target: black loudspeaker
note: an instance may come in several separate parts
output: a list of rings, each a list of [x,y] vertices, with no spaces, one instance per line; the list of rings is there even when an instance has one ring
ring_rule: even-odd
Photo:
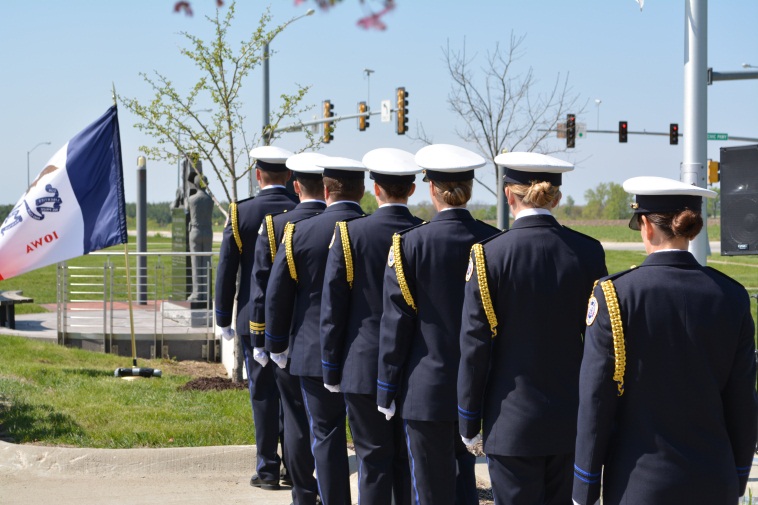
[[[758,145],[735,147],[721,148],[720,153],[721,211],[721,255],[758,255]]]

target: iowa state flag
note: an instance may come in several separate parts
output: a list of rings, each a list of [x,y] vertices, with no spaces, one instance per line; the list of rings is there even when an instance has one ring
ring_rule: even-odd
[[[52,157],[21,198],[0,227],[0,281],[42,267],[89,253],[110,246],[127,242],[127,236],[122,165],[117,109],[114,104],[105,114],[74,137]]]

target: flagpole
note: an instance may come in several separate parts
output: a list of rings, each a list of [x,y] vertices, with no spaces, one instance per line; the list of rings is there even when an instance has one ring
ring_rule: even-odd
[[[128,243],[124,243],[125,263],[126,277],[127,293],[130,327],[131,340],[132,358],[133,366],[137,368],[136,347],[133,312],[132,294],[131,285],[131,280],[129,264],[128,247]],[[117,106],[117,97],[115,89],[115,83],[112,83],[112,97],[114,106]]]

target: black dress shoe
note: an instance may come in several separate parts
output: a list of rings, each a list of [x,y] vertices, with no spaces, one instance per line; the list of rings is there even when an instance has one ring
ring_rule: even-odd
[[[270,480],[262,479],[256,474],[251,477],[250,485],[254,487],[258,487],[265,490],[280,490],[279,480]]]

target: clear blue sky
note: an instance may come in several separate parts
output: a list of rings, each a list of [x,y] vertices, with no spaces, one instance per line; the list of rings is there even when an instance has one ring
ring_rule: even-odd
[[[303,120],[320,113],[321,100],[331,99],[338,114],[354,113],[358,101],[365,100],[369,89],[362,69],[371,67],[370,104],[377,111],[381,99],[390,99],[398,85],[409,89],[409,126],[414,129],[419,121],[434,141],[464,145],[454,133],[459,120],[446,103],[451,84],[441,51],[446,44],[459,49],[465,40],[468,52],[484,54],[498,42],[506,46],[511,33],[525,36],[525,55],[519,62],[519,72],[531,66],[538,80],[535,91],[550,88],[557,75],[568,76],[586,111],[577,118],[591,129],[603,129],[616,129],[619,120],[628,120],[630,130],[667,131],[670,122],[683,124],[684,0],[647,0],[642,13],[634,0],[536,1],[397,0],[397,8],[386,17],[387,31],[366,31],[355,25],[366,9],[356,0],[346,0],[334,8],[297,21],[276,37],[271,47],[277,52],[270,62],[272,109],[282,91],[294,91],[294,83],[313,86],[305,101],[316,106]],[[185,30],[207,40],[211,26],[203,17],[214,13],[215,0],[193,0],[194,18],[173,13],[174,0],[77,0],[65,1],[40,0],[25,2],[5,2],[0,20],[0,50],[4,69],[0,83],[0,151],[4,160],[4,182],[0,186],[0,203],[15,203],[26,188],[27,151],[42,141],[51,141],[31,153],[32,179],[55,151],[110,106],[112,81],[120,95],[149,100],[153,95],[138,73],[159,70],[180,85],[195,83],[197,69],[178,54]],[[601,182],[619,182],[637,175],[661,175],[678,179],[683,145],[669,146],[667,137],[630,136],[628,144],[619,144],[615,135],[588,135],[574,150],[557,155],[576,163],[578,169],[564,178],[563,193],[582,203],[585,191]],[[743,61],[758,65],[758,1],[720,0],[709,3],[709,65],[718,71],[738,71]],[[708,88],[708,131],[758,138],[758,81],[718,82]],[[396,147],[415,152],[423,145],[395,134],[393,123],[381,123],[376,116],[367,132],[359,132],[353,120],[340,124],[324,153],[359,159],[373,147]],[[120,106],[120,119],[127,201],[134,201],[138,147],[153,141],[134,128],[135,118]],[[148,201],[171,201],[176,187],[176,165],[164,162],[148,162]],[[262,75],[258,68],[248,79],[242,93],[250,132],[261,130]],[[268,3],[244,0],[239,3],[232,41],[243,40]],[[278,0],[271,6],[274,23],[281,23],[316,6],[314,1],[295,6],[293,0]],[[287,134],[278,145],[295,150],[304,145],[302,134]],[[709,157],[718,159],[720,147],[743,143],[708,142]],[[475,186],[473,201],[495,202],[485,190]],[[421,181],[416,201],[427,197],[426,186]],[[480,176],[492,182],[492,172]]]

